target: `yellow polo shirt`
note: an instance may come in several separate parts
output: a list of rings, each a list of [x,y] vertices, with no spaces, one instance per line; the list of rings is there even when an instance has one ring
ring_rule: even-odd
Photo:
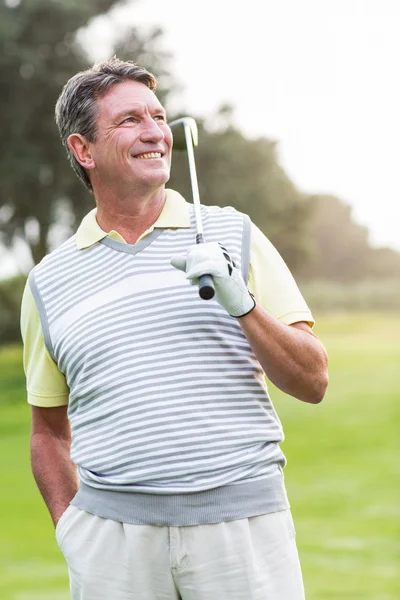
[[[249,277],[248,286],[258,302],[271,314],[287,325],[301,321],[307,322],[312,326],[315,322],[287,266],[275,248],[258,228],[252,223],[251,236]],[[64,375],[59,369],[46,348],[38,310],[29,286],[25,286],[21,310],[21,330],[24,343],[24,367],[27,380],[28,402],[33,405],[44,407],[54,407],[68,404],[69,390]],[[154,224],[140,236],[140,240],[157,228],[190,228],[189,205],[179,193],[166,189],[166,200],[163,210]],[[97,209],[93,209],[83,220],[76,233],[76,241],[78,249],[83,250],[91,246],[107,236],[122,242],[126,242],[116,231],[104,232],[97,223],[96,216]]]

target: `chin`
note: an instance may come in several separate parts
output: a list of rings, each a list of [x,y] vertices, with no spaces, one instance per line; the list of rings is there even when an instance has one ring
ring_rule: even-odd
[[[164,172],[155,173],[150,176],[144,177],[140,179],[143,183],[153,187],[160,186],[161,186],[167,183],[170,178],[170,173],[166,171]]]

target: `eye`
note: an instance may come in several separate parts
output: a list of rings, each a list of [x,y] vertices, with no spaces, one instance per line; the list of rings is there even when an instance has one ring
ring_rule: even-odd
[[[166,119],[165,115],[159,114],[161,115],[157,115],[153,118],[156,120],[166,121]]]
[[[136,121],[137,120],[133,117],[128,117],[124,119],[121,124],[128,123],[132,123]]]

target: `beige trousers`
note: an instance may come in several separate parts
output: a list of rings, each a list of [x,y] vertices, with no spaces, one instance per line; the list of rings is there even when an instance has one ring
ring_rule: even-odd
[[[70,505],[57,524],[56,538],[68,564],[72,600],[305,600],[292,518],[289,510],[217,524],[179,527],[163,527],[126,524],[98,517]]]

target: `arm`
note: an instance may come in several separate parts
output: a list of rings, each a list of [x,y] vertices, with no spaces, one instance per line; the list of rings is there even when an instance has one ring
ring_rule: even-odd
[[[253,351],[270,380],[283,391],[303,401],[311,403],[319,403],[324,396],[328,381],[326,351],[306,321],[313,322],[312,317],[289,271],[278,253],[256,228],[256,248],[259,252],[253,252],[253,261],[251,265],[256,274],[251,286],[258,300],[256,304],[248,291],[241,274],[235,266],[225,248],[219,244],[211,243],[190,247],[186,257],[178,256],[173,257],[171,262],[175,267],[185,271],[192,283],[196,284],[200,275],[206,273],[211,274],[216,290],[215,298],[227,311],[230,315],[237,318],[248,340]]]
[[[27,381],[28,401],[32,406],[31,459],[33,474],[55,524],[78,489],[76,469],[70,459],[70,427],[67,414],[69,390],[64,377],[51,357],[45,345],[39,314],[28,283],[24,292],[21,310],[21,331],[24,344],[24,365]]]
[[[76,467],[70,458],[70,426],[67,414],[67,406],[47,408],[32,406],[31,455],[31,462],[33,475],[55,525],[78,490],[78,481]]]
[[[248,314],[238,319],[253,351],[271,382],[284,392],[291,395],[300,400],[310,403],[318,403],[323,399],[328,383],[327,354],[322,344],[314,334],[307,323],[302,322],[286,325],[267,313],[258,303],[255,308]]]

